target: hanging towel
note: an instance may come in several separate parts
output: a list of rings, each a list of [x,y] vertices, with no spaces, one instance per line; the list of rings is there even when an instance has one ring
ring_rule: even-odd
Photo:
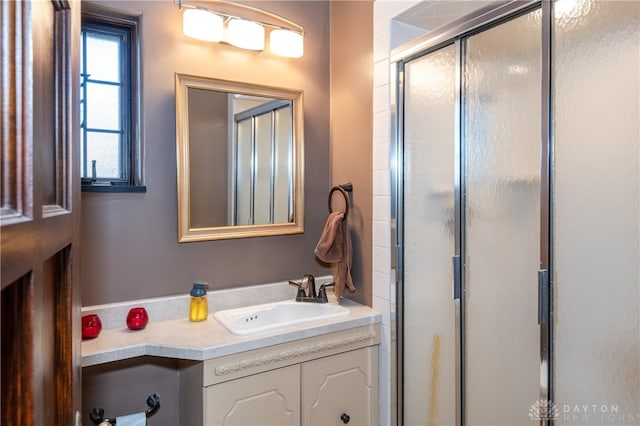
[[[339,301],[342,299],[345,287],[352,291],[356,290],[351,277],[352,255],[352,245],[347,222],[343,212],[331,212],[327,220],[319,241],[316,246],[314,251],[319,260],[324,262],[334,264],[335,271],[334,272],[335,285],[334,292]]]

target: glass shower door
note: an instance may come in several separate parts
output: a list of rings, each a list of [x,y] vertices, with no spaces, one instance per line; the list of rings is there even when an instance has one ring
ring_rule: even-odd
[[[540,163],[541,93],[541,26],[540,11],[536,10],[467,38],[464,94],[465,104],[463,149],[466,155],[465,239],[465,417],[467,425],[530,425],[529,409],[539,398],[539,374],[540,356],[538,320],[538,291],[537,272],[540,268],[540,203],[541,181]]]
[[[454,304],[452,292],[453,285],[452,260],[455,246],[454,188],[455,182],[456,92],[456,46],[452,44],[407,63],[404,72],[404,218],[406,225],[404,235],[404,350],[404,425],[452,425],[456,423],[456,338]]]
[[[555,8],[554,39],[555,178],[553,222],[554,226],[555,296],[555,401],[557,411],[556,425],[608,425],[639,424],[640,418],[640,191],[640,3],[636,1],[584,1],[559,1]]]

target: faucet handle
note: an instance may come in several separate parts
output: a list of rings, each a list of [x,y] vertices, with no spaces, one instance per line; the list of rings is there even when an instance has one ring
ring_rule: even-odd
[[[297,287],[296,301],[303,301],[306,295],[305,296],[305,291],[303,287],[303,283],[291,280],[289,280],[289,284]]]
[[[318,291],[317,302],[320,303],[327,303],[328,301],[326,290],[327,287],[333,287],[335,286],[335,282],[330,282],[332,283],[326,283],[321,285]]]

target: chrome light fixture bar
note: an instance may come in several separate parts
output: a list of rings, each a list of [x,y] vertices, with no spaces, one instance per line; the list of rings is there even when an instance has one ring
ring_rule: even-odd
[[[264,51],[266,30],[269,29],[269,46],[272,53],[281,56],[295,58],[302,57],[304,52],[304,28],[300,25],[285,18],[267,11],[246,5],[223,0],[216,0],[211,2],[206,7],[188,3],[178,0],[173,0],[181,11],[184,7],[183,18],[183,34],[196,39],[213,42],[224,42],[240,48],[258,51]],[[253,16],[260,16],[259,20],[249,19],[224,11],[211,9],[211,7],[221,6],[216,9],[228,8],[237,10]]]

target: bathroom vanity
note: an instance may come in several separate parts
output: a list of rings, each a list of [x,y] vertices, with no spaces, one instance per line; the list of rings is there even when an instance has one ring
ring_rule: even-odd
[[[379,334],[379,325],[371,325],[321,335],[196,363],[184,361],[180,376],[181,390],[182,424],[189,425],[288,425],[377,424],[377,370]]]
[[[96,339],[82,341],[83,367],[142,356],[157,356],[179,360],[179,398],[180,414],[181,425],[355,425],[372,425],[378,423],[378,347],[380,340],[380,315],[368,307],[346,300],[342,304],[350,310],[348,315],[290,326],[245,336],[233,335],[210,315],[208,320],[198,323],[187,320],[188,297],[174,297],[96,307],[83,308],[83,313],[100,313],[106,327]],[[254,295],[261,302],[287,300],[294,295],[286,282],[252,288],[226,290],[209,293],[210,311],[240,307],[252,304]],[[150,322],[144,330],[131,331],[118,324],[117,318],[123,315],[131,306],[143,304],[149,312]],[[254,294],[258,289],[265,294]]]

